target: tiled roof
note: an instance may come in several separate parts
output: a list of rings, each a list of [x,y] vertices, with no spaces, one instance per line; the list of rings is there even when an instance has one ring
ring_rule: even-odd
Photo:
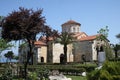
[[[81,24],[73,20],[70,20],[61,25],[63,26],[64,25],[71,24],[75,24],[80,26]]]
[[[97,36],[98,36],[100,35],[95,35],[89,36],[84,32],[80,32],[76,33],[73,33],[71,34],[75,40],[80,41],[89,41],[93,40],[97,38]],[[36,41],[35,44],[38,45],[46,45],[45,41],[46,43],[46,37],[42,37],[38,40],[40,41]],[[51,37],[48,39],[51,41],[54,39]]]
[[[73,33],[73,37],[77,37],[82,35],[83,34],[87,35],[86,36],[88,35],[84,32],[76,32],[78,33]]]
[[[46,37],[44,36],[39,39],[41,41],[46,41]],[[53,40],[53,37],[49,37],[48,40],[51,41]]]
[[[79,40],[82,41],[87,41],[96,39],[98,35],[94,35],[92,36],[83,37]]]
[[[38,45],[40,45],[43,46],[47,44],[41,41],[37,41],[33,44]]]

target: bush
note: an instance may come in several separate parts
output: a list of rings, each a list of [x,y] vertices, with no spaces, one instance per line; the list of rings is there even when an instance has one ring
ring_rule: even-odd
[[[37,73],[35,72],[29,72],[28,76],[28,80],[37,80],[38,76],[37,78]]]
[[[8,80],[6,79],[12,80],[12,70],[10,68],[6,68],[3,74],[0,75],[0,80]]]
[[[120,67],[120,62],[110,62],[106,61],[101,69],[97,70],[99,69],[93,71],[90,73],[88,73],[87,78],[89,80],[120,80],[120,76],[119,78],[120,74],[120,70],[119,65]]]
[[[50,71],[57,70],[61,73],[61,72],[65,74],[72,74],[76,75],[81,74],[81,73],[86,71],[87,70],[83,67],[74,66],[70,65],[46,65],[34,66],[30,65],[32,66],[28,66],[28,70],[32,71],[37,70],[37,72],[40,72],[38,73],[42,72],[46,72]]]

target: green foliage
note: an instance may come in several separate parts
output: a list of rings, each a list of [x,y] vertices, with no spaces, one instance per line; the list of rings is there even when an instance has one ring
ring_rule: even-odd
[[[120,67],[120,62],[110,62],[106,61],[101,69],[97,70],[99,69],[97,69],[90,73],[88,73],[87,78],[89,80],[119,80],[120,79],[119,74],[120,76],[120,70],[119,65]]]
[[[96,70],[92,71],[92,72],[87,74],[87,80],[100,80],[98,78],[100,73],[99,70]]]
[[[103,35],[102,37],[101,35],[101,39],[104,39],[108,37],[108,34],[109,30],[107,25],[105,28],[101,28],[97,33]]]
[[[114,46],[113,44],[113,48],[115,55],[115,59],[117,59],[119,54],[120,46],[120,44],[115,44]]]
[[[13,46],[13,45],[7,42],[7,40],[1,38],[0,41],[0,53],[5,50]]]
[[[91,64],[87,65],[88,64],[84,65],[83,64],[79,65],[77,64],[75,65],[76,64],[66,65],[47,65],[43,64],[45,65],[34,65],[36,66],[30,65],[28,66],[28,70],[33,70],[31,69],[36,70],[41,72],[46,70],[47,69],[50,71],[55,70],[59,70],[57,71],[62,72],[69,75],[69,74],[78,75],[82,73],[83,72],[90,72],[94,70],[96,66],[97,65],[89,65]]]
[[[5,70],[3,74],[0,75],[0,80],[9,80],[7,79],[12,80],[12,70],[9,68],[5,68],[7,69],[3,69]]]
[[[37,80],[37,73],[35,72],[29,72],[28,76],[28,80]]]
[[[120,38],[120,33],[117,35],[116,36],[119,40]]]
[[[5,57],[11,61],[11,59],[15,58],[14,57],[14,53],[11,51],[9,51],[5,54],[4,55]]]
[[[96,38],[99,40],[104,41],[104,45],[102,45],[106,54],[106,60],[108,60],[114,57],[113,54],[112,48],[110,46],[108,42],[110,41],[107,39],[109,30],[107,25],[105,28],[101,28],[98,32],[100,35]]]
[[[0,27],[1,27],[3,19],[4,19],[4,16],[0,16]]]
[[[114,58],[114,56],[112,48],[108,45],[106,45],[105,47],[104,45],[104,49],[106,54],[106,60],[110,60],[110,59]]]
[[[49,73],[49,69],[48,69],[45,67],[41,69],[36,69],[36,71],[38,75],[38,76],[40,79],[47,78],[48,80]]]
[[[7,40],[0,38],[0,59],[2,56],[1,55],[2,51],[3,51],[13,46],[12,44],[7,42]]]

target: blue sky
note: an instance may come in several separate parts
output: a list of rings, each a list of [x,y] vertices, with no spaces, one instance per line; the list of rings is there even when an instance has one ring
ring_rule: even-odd
[[[82,32],[86,32],[88,35],[92,35],[97,34],[97,30],[98,32],[100,28],[105,28],[103,27],[108,26],[110,31],[109,30],[109,35],[108,39],[109,39],[111,43],[117,43],[119,42],[117,38],[115,37],[119,32],[120,34],[120,0],[0,0],[0,15],[2,16],[6,16],[14,10],[18,10],[19,7],[22,7],[30,9],[31,8],[35,10],[42,8],[43,10],[43,16],[45,16],[46,20],[46,24],[57,30],[59,30],[60,33],[61,31],[61,24],[62,24],[67,21],[71,19],[76,21],[80,23],[81,23],[81,30]]]
[[[117,40],[115,36],[119,33],[120,33],[119,26],[120,28],[120,0],[0,0],[0,15],[6,16],[14,10],[18,10],[19,7],[31,8],[35,10],[42,8],[43,10],[43,16],[45,16],[46,20],[46,24],[57,30],[59,30],[60,33],[61,31],[61,24],[62,24],[67,21],[71,19],[76,21],[80,23],[81,23],[81,31],[85,32],[89,35],[93,35],[97,33],[97,31],[101,28],[105,28],[103,27],[108,26],[110,31],[109,30],[109,35],[108,39],[109,39],[111,43],[118,43],[118,38]]]

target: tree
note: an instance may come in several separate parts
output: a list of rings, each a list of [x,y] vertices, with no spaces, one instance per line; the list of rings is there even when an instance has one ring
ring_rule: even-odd
[[[119,66],[120,64],[119,62],[117,62],[105,61],[101,68],[102,69],[96,69],[88,74],[87,77],[88,80],[119,80],[120,78],[119,76],[120,70]],[[109,50],[108,51],[112,49],[109,47],[111,46],[107,45],[104,47]],[[117,50],[118,49],[118,45],[113,46],[114,49]],[[104,39],[103,37],[101,38],[102,37],[97,37],[100,38],[101,40],[105,40],[106,37],[104,35]],[[110,54],[110,52],[107,52],[107,56],[111,55]],[[108,30],[106,32],[106,29],[104,29],[105,34]]]
[[[11,59],[15,58],[14,57],[14,53],[11,51],[9,51],[5,54],[4,55],[7,59],[8,60],[11,62]]]
[[[36,35],[41,32],[42,32],[42,30],[44,27],[45,19],[42,15],[42,9],[39,9],[35,11],[31,9],[27,9],[20,7],[18,11],[14,11],[11,13],[4,19],[2,27],[2,37],[5,39],[10,40],[8,41],[15,40],[19,40],[23,39],[27,41],[29,49],[28,53],[27,54],[27,61],[26,61],[24,66],[25,68],[25,77],[24,75],[25,79],[27,75],[26,74],[27,65],[30,59],[34,53],[32,51],[33,46],[34,48],[34,43],[36,39]]]
[[[13,46],[13,45],[9,43],[4,39],[1,38],[0,41],[0,58],[1,56],[2,51],[3,51]]]
[[[101,28],[97,33],[100,35],[96,38],[99,40],[104,41],[105,44],[101,46],[103,47],[100,48],[105,48],[103,50],[105,51],[106,55],[106,59],[108,59],[112,57],[112,50],[109,43],[108,44],[109,40],[107,39],[108,35],[109,30],[107,25],[105,28]]]
[[[0,27],[1,27],[3,19],[4,19],[4,16],[0,16]]]
[[[120,49],[120,44],[115,44],[114,46],[113,44],[113,49],[115,53],[115,58],[118,58],[118,52]],[[120,39],[120,34],[118,34],[117,33],[116,38]]]
[[[71,43],[72,43],[73,39],[71,35],[69,33],[65,32],[63,32],[56,41],[56,42],[61,44],[65,46],[63,47],[64,53],[65,58],[64,56],[65,59],[64,60],[66,64],[67,60],[67,45]]]
[[[120,40],[120,33],[115,36]]]
[[[19,60],[19,56],[14,55],[13,59],[17,60],[18,61]]]
[[[113,47],[115,54],[115,59],[119,58],[118,57],[118,52],[120,49],[120,45],[118,44],[114,45]]]
[[[115,36],[120,39],[120,32],[118,35]]]
[[[108,26],[104,27],[106,28],[101,28],[97,33],[101,35],[97,37],[99,38],[98,39],[102,40],[106,40],[108,36],[108,32],[109,32]]]

